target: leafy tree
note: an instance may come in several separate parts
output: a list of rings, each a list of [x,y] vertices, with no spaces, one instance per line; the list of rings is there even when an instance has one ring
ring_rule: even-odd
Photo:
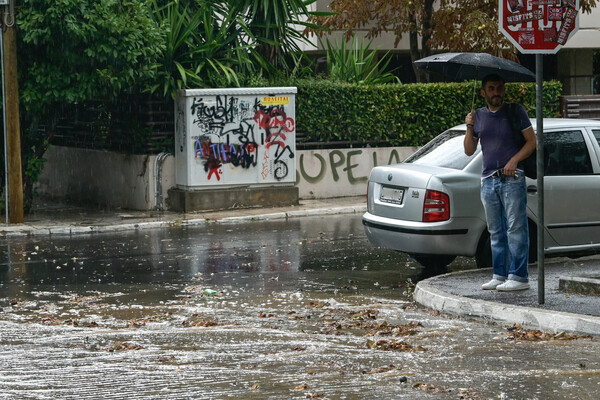
[[[154,65],[164,49],[164,33],[152,18],[148,8],[144,3],[136,0],[21,0],[16,18],[18,45],[18,59],[22,137],[22,153],[25,206],[29,208],[33,193],[32,188],[43,165],[43,155],[63,113],[64,105],[94,99],[112,99],[126,93],[134,92],[156,77]]]
[[[319,31],[320,27],[306,21],[309,16],[323,16],[329,14],[308,11],[308,6],[316,2],[316,0],[228,0],[232,10],[244,16],[252,35],[256,40],[258,54],[271,66],[289,68],[283,62],[282,54],[300,52],[299,43],[308,41],[307,39],[296,26],[304,26]]]
[[[335,15],[312,17],[312,21],[330,29],[341,30],[345,32],[348,39],[357,28],[369,27],[367,37],[375,37],[385,32],[391,32],[396,36],[395,47],[405,34],[409,37],[411,60],[416,60],[430,55],[432,49],[441,48],[450,51],[484,51],[507,58],[516,59],[516,48],[498,31],[498,2],[481,0],[389,0],[332,0],[329,6]],[[589,13],[596,4],[596,0],[580,0],[581,11]],[[427,76],[413,65],[418,81],[425,81]]]
[[[27,110],[36,111],[52,103],[72,103],[96,97],[104,98],[115,97],[134,86],[142,84],[155,77],[153,65],[163,50],[163,33],[151,17],[143,2],[131,0],[22,0],[17,18],[18,32],[20,41],[18,57],[21,87],[21,101]]]

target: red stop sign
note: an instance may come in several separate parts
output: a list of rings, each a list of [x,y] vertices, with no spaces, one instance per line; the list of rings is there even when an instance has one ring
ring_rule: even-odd
[[[499,29],[517,48],[521,53],[556,53],[579,28],[579,0],[499,0]]]

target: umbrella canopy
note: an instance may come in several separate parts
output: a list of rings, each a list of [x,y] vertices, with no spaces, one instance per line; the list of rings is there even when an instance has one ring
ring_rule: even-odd
[[[480,80],[487,75],[494,73],[500,75],[508,82],[514,82],[535,81],[535,74],[518,63],[505,59],[493,56],[486,53],[465,53],[444,53],[431,56],[415,61],[416,68],[431,72],[438,73],[446,77],[457,81],[468,80]]]

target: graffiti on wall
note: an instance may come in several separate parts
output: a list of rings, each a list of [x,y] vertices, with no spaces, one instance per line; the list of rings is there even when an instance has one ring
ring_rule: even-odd
[[[300,154],[297,175],[297,182],[305,181],[309,184],[317,184],[323,181],[331,179],[335,183],[339,182],[343,184],[348,183],[352,185],[365,183],[368,179],[368,174],[372,168],[379,164],[378,158],[381,158],[377,149],[368,151],[366,150],[357,149],[344,151],[340,150],[330,150],[322,154],[317,153],[311,154]],[[402,158],[396,149],[392,149],[389,153],[386,165],[401,162]],[[309,174],[308,165],[314,171]]]
[[[262,182],[273,179],[278,182],[289,176],[290,163],[294,157],[295,129],[294,111],[289,110],[290,102],[289,96],[238,96],[216,95],[218,96],[193,97],[190,109],[193,131],[190,136],[193,144],[195,158],[201,160],[208,180],[221,181],[224,166],[244,170],[255,169]]]

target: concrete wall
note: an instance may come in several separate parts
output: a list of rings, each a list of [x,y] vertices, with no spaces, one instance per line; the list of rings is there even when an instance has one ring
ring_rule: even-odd
[[[416,150],[416,147],[389,147],[383,148],[332,149],[328,150],[309,150],[297,151],[297,161],[296,184],[299,189],[299,195],[301,199],[312,198],[325,198],[361,195],[366,193],[366,185],[371,169],[376,166],[401,162]]]
[[[126,155],[112,152],[53,146],[45,153],[46,163],[37,186],[38,193],[43,196],[76,203],[141,210],[166,209],[168,191],[175,187],[175,164],[173,155]],[[385,165],[402,161],[417,149],[412,147],[315,150],[301,150],[296,152],[296,183],[300,199],[337,197],[363,195],[366,191],[366,184],[370,170],[376,165]]]
[[[155,165],[158,155],[127,155],[112,152],[55,146],[51,146],[45,154],[46,163],[37,185],[37,192],[41,195],[74,203],[89,204],[127,209],[144,210],[156,209],[163,199],[156,200],[156,191],[162,186],[162,192],[166,193],[169,188],[175,185],[174,162],[174,156],[167,156],[161,163],[162,171],[155,171]],[[158,185],[154,178],[159,175],[163,176]]]

